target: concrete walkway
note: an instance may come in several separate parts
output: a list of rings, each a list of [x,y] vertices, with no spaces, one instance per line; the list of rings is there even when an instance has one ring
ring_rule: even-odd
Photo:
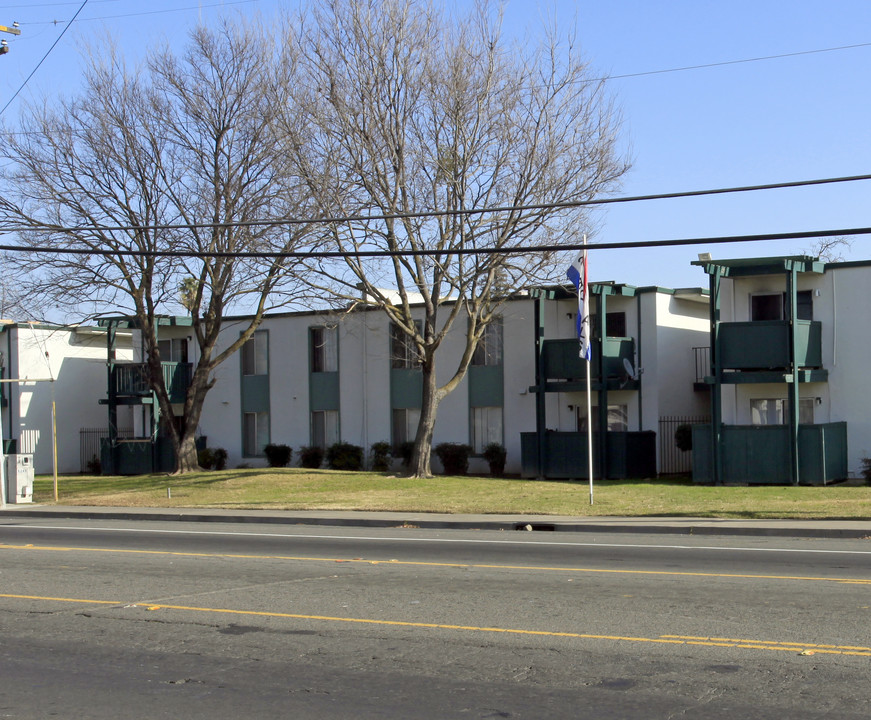
[[[58,518],[240,523],[254,523],[348,527],[409,527],[431,529],[465,529],[552,532],[625,533],[660,533],[690,535],[780,536],[818,538],[871,538],[871,520],[748,520],[672,517],[610,517],[507,515],[492,514],[470,515],[403,512],[225,510],[206,508],[136,508],[13,504],[0,511],[0,521],[16,518]]]

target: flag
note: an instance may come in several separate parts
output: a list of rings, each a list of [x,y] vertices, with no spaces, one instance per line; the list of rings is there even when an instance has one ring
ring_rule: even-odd
[[[579,343],[579,357],[589,362],[591,358],[589,305],[588,300],[588,267],[586,250],[584,250],[568,269],[566,274],[568,278],[575,286],[578,296],[578,310],[576,324]]]

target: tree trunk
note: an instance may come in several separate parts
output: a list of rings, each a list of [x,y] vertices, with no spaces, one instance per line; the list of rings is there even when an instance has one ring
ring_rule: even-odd
[[[438,406],[441,398],[438,391],[436,383],[435,363],[433,358],[423,363],[422,372],[423,390],[419,424],[417,430],[414,449],[410,465],[410,477],[417,478],[432,477],[431,464],[432,442]]]
[[[196,441],[195,432],[185,432],[180,439],[177,451],[177,462],[175,474],[183,474],[202,470],[198,463],[198,454],[196,446]]]

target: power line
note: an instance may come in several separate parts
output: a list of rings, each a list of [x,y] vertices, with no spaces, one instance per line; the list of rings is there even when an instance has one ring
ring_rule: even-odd
[[[186,7],[118,14],[114,15],[82,18],[79,22],[118,19],[141,16],[180,12],[205,9],[217,7],[221,7],[259,2],[261,0],[230,0],[232,1],[216,3],[209,5],[186,6]],[[61,21],[38,21],[26,24],[31,25],[47,25],[56,24]]]
[[[467,216],[491,213],[504,213],[543,210],[558,210],[601,205],[669,199],[675,199],[766,190],[796,188],[858,181],[871,180],[871,174],[784,182],[689,191],[552,203],[501,206],[454,210],[435,210],[404,213],[342,216],[323,218],[280,218],[246,221],[169,224],[100,226],[100,230],[108,232],[151,230],[186,230],[220,228],[257,227],[310,224],[334,224],[359,223],[384,220],[419,219],[452,216]],[[89,227],[73,226],[50,228],[56,232],[69,232],[86,231]],[[34,228],[27,226],[9,226],[0,230],[7,232],[27,232]]]
[[[596,81],[603,81],[638,77],[687,71],[692,70],[757,62],[830,52],[867,47],[871,47],[871,42],[862,43],[801,51],[725,61],[693,65],[649,71],[645,71],[608,76],[596,79]]]
[[[783,233],[692,238],[645,241],[629,241],[602,243],[547,245],[526,247],[520,246],[496,248],[460,248],[440,250],[411,250],[299,251],[214,252],[119,250],[0,245],[0,252],[24,252],[40,254],[81,255],[112,257],[214,258],[264,259],[275,258],[301,259],[306,258],[326,259],[352,257],[361,258],[377,258],[427,256],[509,255],[588,250],[602,250],[669,247],[692,245],[708,245],[866,235],[871,234],[871,227],[807,231]]]
[[[84,0],[72,19],[66,25],[63,30],[33,70],[3,107],[0,111],[1,116],[13,101],[24,88],[46,59],[50,54],[76,18],[88,2],[88,0]]]

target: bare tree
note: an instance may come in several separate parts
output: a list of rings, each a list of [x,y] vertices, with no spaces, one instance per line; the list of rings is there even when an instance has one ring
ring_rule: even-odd
[[[839,262],[845,259],[844,252],[849,251],[852,247],[852,243],[845,236],[836,236],[819,238],[814,242],[809,250],[803,251],[814,256],[825,262]]]
[[[296,25],[303,81],[297,85],[296,111],[286,122],[289,146],[296,149],[301,175],[309,178],[312,193],[323,213],[339,211],[347,220],[329,225],[330,241],[345,255],[343,267],[323,266],[324,286],[341,299],[379,307],[413,350],[422,372],[423,393],[411,470],[412,476],[429,476],[432,438],[439,403],[462,382],[478,342],[496,319],[507,292],[562,277],[567,263],[547,251],[513,255],[499,250],[577,241],[589,225],[585,211],[559,209],[554,205],[592,199],[613,188],[629,166],[616,149],[619,118],[600,81],[592,78],[570,37],[561,42],[550,32],[537,47],[510,46],[501,35],[501,16],[485,1],[464,16],[452,17],[424,0],[322,0]],[[464,321],[466,342],[461,356],[444,384],[437,383],[436,358],[448,331]],[[352,253],[376,249],[396,254],[381,262],[361,259]]]
[[[76,254],[35,252],[15,256],[19,268],[31,272],[31,295],[60,306],[131,313],[142,332],[150,380],[164,418],[174,414],[163,378],[157,332],[159,315],[180,308],[178,289],[184,288],[182,305],[191,315],[199,353],[185,401],[181,428],[167,424],[182,473],[198,469],[195,436],[205,396],[214,384],[213,370],[252,336],[269,307],[294,300],[294,285],[286,281],[299,269],[283,257],[238,257],[236,253],[292,251],[301,243],[311,229],[302,223],[283,227],[258,222],[279,217],[310,217],[307,187],[297,186],[289,171],[289,155],[276,140],[276,113],[286,102],[295,63],[284,43],[250,25],[226,22],[214,30],[196,29],[181,58],[165,48],[150,53],[144,67],[129,71],[112,47],[91,55],[81,95],[30,109],[17,133],[7,134],[0,152],[12,168],[0,193],[0,219],[6,228],[15,227],[27,246]],[[251,313],[236,340],[219,352],[217,342],[229,309]]]

